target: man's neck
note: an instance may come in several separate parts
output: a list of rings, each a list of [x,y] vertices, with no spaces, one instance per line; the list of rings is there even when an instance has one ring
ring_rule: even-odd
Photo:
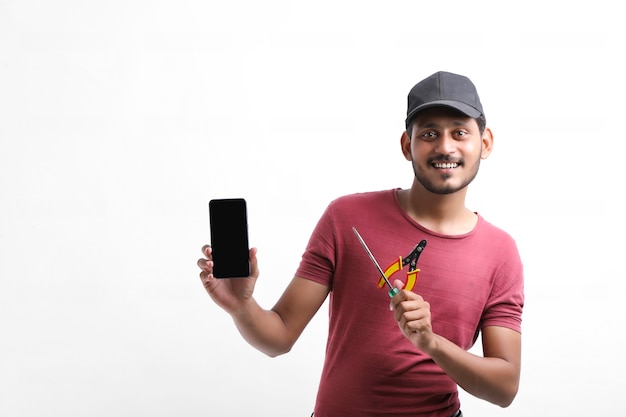
[[[465,206],[465,196],[468,188],[466,188],[455,193],[442,195],[432,193],[420,187],[414,186],[410,189],[398,191],[398,200],[401,206],[407,213],[412,218],[421,225],[432,231],[446,235],[459,235],[467,233],[473,230],[476,225],[478,219],[477,215]]]

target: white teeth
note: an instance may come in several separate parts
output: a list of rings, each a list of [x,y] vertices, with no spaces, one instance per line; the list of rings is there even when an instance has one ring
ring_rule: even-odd
[[[458,163],[435,163],[434,166],[439,169],[450,169],[458,167]]]

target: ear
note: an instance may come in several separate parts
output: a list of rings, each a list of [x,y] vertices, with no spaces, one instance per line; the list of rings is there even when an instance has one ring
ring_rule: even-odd
[[[485,159],[489,156],[493,149],[494,137],[492,132],[490,128],[487,127],[483,133],[482,138],[482,144],[481,159]]]
[[[408,134],[406,130],[402,133],[401,140],[400,140],[402,152],[406,160],[410,161],[412,160],[411,151],[411,139]]]

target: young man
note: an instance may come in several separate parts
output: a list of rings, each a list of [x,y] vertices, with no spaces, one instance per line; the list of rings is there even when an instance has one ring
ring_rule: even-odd
[[[506,408],[518,392],[521,356],[521,320],[523,305],[523,267],[513,238],[465,206],[466,190],[478,172],[480,161],[491,154],[493,142],[475,86],[467,77],[439,71],[416,84],[409,93],[406,127],[400,141],[403,156],[412,163],[414,178],[411,188],[386,190],[343,196],[330,203],[314,230],[294,278],[271,311],[260,308],[252,294],[259,272],[255,248],[250,250],[251,275],[246,279],[215,279],[212,274],[211,247],[202,247],[205,258],[198,260],[201,280],[212,299],[232,316],[242,336],[253,346],[271,357],[288,352],[329,294],[330,317],[326,356],[314,412],[315,417],[412,416],[461,417],[457,385],[473,395]],[[382,267],[398,292],[390,298],[378,284],[381,277],[351,228],[356,227]],[[483,357],[467,352],[482,332]],[[427,243],[416,264],[403,266],[416,258],[414,249],[424,239]]]

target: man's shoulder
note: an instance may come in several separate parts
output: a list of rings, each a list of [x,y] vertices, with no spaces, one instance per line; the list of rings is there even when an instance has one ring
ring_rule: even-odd
[[[330,205],[338,208],[347,207],[375,204],[381,204],[393,202],[395,198],[395,189],[387,189],[384,190],[361,192],[354,193],[341,196],[333,200]]]
[[[512,235],[501,227],[495,225],[479,215],[480,228],[477,228],[478,234],[485,241],[495,246],[504,246],[508,248],[516,248],[516,242]]]

